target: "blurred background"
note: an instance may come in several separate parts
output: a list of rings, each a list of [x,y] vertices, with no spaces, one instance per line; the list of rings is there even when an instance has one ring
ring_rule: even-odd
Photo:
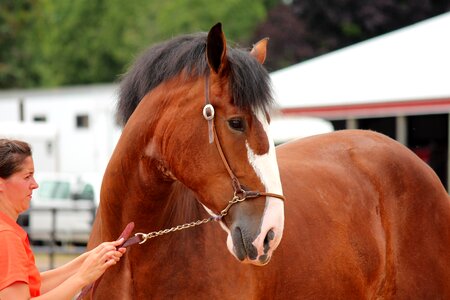
[[[49,0],[0,0],[0,137],[20,138],[31,143],[40,187],[33,197],[32,208],[18,221],[28,230],[42,270],[57,265],[63,256],[77,254],[84,250],[98,201],[102,175],[121,131],[115,120],[114,114],[118,83],[135,58],[148,47],[177,35],[207,30],[216,23],[221,21],[229,44],[248,49],[261,38],[270,37],[268,55],[265,65],[272,78],[275,103],[272,128],[277,144],[301,137],[348,128],[372,129],[386,134],[407,146],[436,171],[445,187],[449,188],[450,36],[450,2],[434,0],[411,1],[389,0],[226,0],[216,1],[206,0],[134,1],[104,0],[53,1]],[[47,258],[40,260],[40,252]]]

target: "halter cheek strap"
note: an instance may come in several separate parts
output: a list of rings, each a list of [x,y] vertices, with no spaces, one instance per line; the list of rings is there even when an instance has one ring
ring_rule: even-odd
[[[204,118],[208,121],[208,125],[209,143],[214,142],[224,165],[231,179],[234,192],[234,196],[232,200],[230,200],[228,205],[225,209],[221,211],[220,216],[225,216],[232,205],[236,203],[241,202],[249,198],[257,198],[263,196],[275,197],[284,201],[285,197],[282,195],[272,193],[253,191],[247,191],[242,188],[242,186],[232,170],[224,153],[214,125],[215,112],[214,108],[210,102],[209,95],[209,74],[207,74],[205,78],[205,105],[203,109],[203,114]]]

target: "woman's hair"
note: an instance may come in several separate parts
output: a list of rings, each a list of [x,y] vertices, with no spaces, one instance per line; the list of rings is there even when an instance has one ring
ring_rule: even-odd
[[[21,141],[17,140],[13,140],[0,138],[0,177],[5,179],[9,177],[20,170],[24,160],[28,157],[32,155],[31,147],[28,143]]]

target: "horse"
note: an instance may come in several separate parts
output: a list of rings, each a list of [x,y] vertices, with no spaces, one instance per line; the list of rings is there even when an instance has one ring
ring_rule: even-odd
[[[270,131],[270,115],[273,102],[268,72],[263,66],[267,52],[267,39],[261,40],[249,49],[228,46],[220,22],[207,32],[180,36],[153,46],[139,57],[122,79],[116,116],[125,126],[103,176],[100,202],[88,245],[89,249],[102,242],[116,239],[129,222],[133,222],[139,243],[130,247],[120,262],[106,271],[93,290],[92,299],[378,299],[450,299],[450,203],[448,194],[431,168],[406,147],[379,133],[362,130],[346,130],[300,139],[275,147]]]

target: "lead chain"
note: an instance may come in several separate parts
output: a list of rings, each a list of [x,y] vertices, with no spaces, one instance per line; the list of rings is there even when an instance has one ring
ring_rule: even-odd
[[[212,217],[201,220],[196,221],[179,225],[176,226],[171,228],[158,231],[151,232],[146,234],[144,233],[136,233],[135,236],[139,236],[142,240],[139,244],[143,244],[144,243],[149,239],[156,237],[161,236],[165,234],[190,228],[204,224],[209,222],[213,220],[217,220],[221,218],[220,216],[218,217]]]
[[[211,217],[201,220],[196,221],[175,226],[171,228],[158,231],[151,232],[146,234],[144,233],[138,233],[134,234],[143,240],[138,244],[143,244],[149,239],[173,232],[183,230],[189,228],[195,227],[200,225],[205,224],[211,221],[218,221],[228,214],[228,211],[233,204],[244,201],[246,197],[241,198],[235,195],[232,200],[230,200],[226,208],[221,211],[220,215]]]

